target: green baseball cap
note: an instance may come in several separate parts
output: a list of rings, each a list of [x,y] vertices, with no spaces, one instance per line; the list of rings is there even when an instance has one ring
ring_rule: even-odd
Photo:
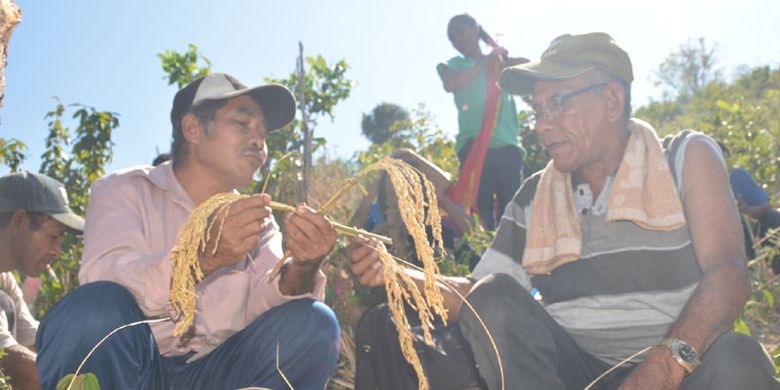
[[[31,212],[44,213],[72,229],[82,233],[84,226],[84,219],[73,212],[69,206],[67,194],[64,186],[59,182],[47,176],[35,173],[25,172],[19,172],[0,177],[0,212],[11,212],[21,209]]]
[[[633,75],[631,62],[627,53],[615,43],[611,36],[601,32],[574,35],[570,34],[562,35],[554,39],[538,61],[534,61],[504,69],[499,78],[499,85],[503,91],[511,94],[522,95],[532,94],[534,82],[538,80],[563,80],[571,78],[593,69],[601,69],[614,75],[629,84],[633,81]]]

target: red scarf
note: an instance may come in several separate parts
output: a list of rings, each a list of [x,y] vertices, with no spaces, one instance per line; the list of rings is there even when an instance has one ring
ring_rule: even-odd
[[[495,66],[487,69],[487,90],[481,128],[470,149],[466,160],[461,168],[457,182],[447,190],[447,196],[455,202],[462,205],[468,210],[477,210],[477,200],[482,171],[487,150],[495,128],[500,110],[500,100],[501,92],[497,85],[500,68],[500,64],[495,64]]]

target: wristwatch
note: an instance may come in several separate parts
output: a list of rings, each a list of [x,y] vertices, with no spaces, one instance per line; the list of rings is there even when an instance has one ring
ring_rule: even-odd
[[[699,356],[695,348],[681,340],[673,338],[665,338],[658,344],[670,348],[672,355],[677,362],[686,370],[687,374],[692,373],[701,363]]]

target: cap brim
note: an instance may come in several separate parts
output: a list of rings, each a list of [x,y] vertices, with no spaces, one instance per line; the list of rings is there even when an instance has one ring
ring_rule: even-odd
[[[293,96],[289,89],[281,85],[275,84],[270,84],[236,91],[225,94],[217,98],[209,98],[203,100],[217,100],[226,99],[246,95],[253,97],[262,108],[268,132],[277,130],[289,124],[295,117],[296,104]]]
[[[57,214],[48,214],[53,218],[58,221],[62,223],[67,227],[80,233],[84,231],[84,219],[76,214],[70,213],[59,213]]]
[[[549,60],[530,62],[504,69],[499,78],[499,85],[502,90],[508,93],[516,95],[530,95],[533,91],[534,83],[539,80],[562,80],[574,77],[595,67],[590,65],[576,66],[559,64]]]

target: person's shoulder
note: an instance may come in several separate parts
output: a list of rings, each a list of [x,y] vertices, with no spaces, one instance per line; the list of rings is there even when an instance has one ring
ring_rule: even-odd
[[[696,159],[705,158],[705,159],[718,161],[719,165],[726,168],[726,162],[720,148],[715,140],[708,135],[701,132],[690,129],[685,129],[675,134],[666,136],[662,141],[662,145],[669,160],[670,168],[677,170],[688,164],[691,158]]]
[[[453,69],[461,69],[469,67],[473,65],[471,60],[463,56],[454,56],[447,61],[447,66]]]
[[[694,132],[689,136],[689,140],[687,143],[686,156],[697,155],[704,158],[717,160],[725,169],[726,165],[725,159],[716,141],[706,134],[699,132]]]
[[[15,277],[11,271],[10,271],[0,273],[0,290],[1,290],[7,293],[12,293],[14,289],[19,288]]]
[[[514,197],[513,202],[522,207],[529,205],[533,199],[535,195],[538,183],[544,170],[543,169],[536,172],[524,180]]]
[[[117,183],[125,181],[130,181],[137,177],[148,177],[155,167],[148,165],[138,165],[121,169],[107,174],[96,181],[96,183]]]
[[[156,170],[161,168],[161,166],[155,167],[148,165],[139,165],[125,168],[107,174],[96,181],[92,187],[93,192],[98,192],[104,189],[113,189],[123,191],[127,191],[128,189],[146,185],[152,182],[154,173]]]

